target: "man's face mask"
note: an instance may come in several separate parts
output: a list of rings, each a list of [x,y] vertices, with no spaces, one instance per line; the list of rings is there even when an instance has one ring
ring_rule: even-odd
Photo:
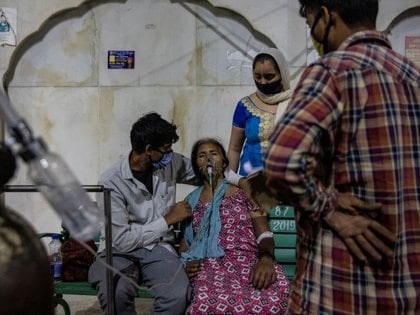
[[[171,151],[172,152],[167,152],[163,154],[161,159],[157,162],[153,162],[153,165],[154,169],[161,169],[167,166],[171,161],[173,157],[173,152]]]
[[[313,24],[311,28],[311,37],[315,50],[318,52],[319,56],[323,56],[325,54],[329,52],[328,47],[328,37],[330,29],[332,25],[332,20],[330,11],[329,14],[330,18],[325,31],[322,42],[316,39],[314,34],[314,30],[322,15],[322,11],[320,10],[316,16]]]
[[[324,45],[320,42],[316,40],[312,34],[311,33],[311,37],[313,45],[313,46],[319,55],[319,56],[323,56],[325,54],[324,51]]]
[[[282,86],[281,79],[276,81],[264,84],[262,84],[256,81],[254,81],[257,88],[260,91],[264,94],[269,95],[276,94],[282,91]]]

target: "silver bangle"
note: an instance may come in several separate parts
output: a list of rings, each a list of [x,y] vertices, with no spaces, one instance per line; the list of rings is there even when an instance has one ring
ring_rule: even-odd
[[[258,236],[257,240],[257,244],[259,244],[263,239],[268,238],[272,238],[273,236],[273,232],[269,231],[266,231],[262,233]]]

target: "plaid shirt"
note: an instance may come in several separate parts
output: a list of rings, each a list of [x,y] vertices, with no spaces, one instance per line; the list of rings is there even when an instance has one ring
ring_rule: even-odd
[[[339,50],[328,54],[311,65],[304,71],[286,113],[269,137],[270,144],[265,159],[265,170],[269,185],[276,190],[281,200],[296,206],[298,234],[296,279],[289,300],[289,313],[323,314],[420,314],[420,70],[411,61],[392,50],[389,42],[381,33],[373,31],[355,33],[343,43]],[[377,220],[399,236],[394,251],[395,255],[389,265],[380,273],[368,266],[362,266],[351,256],[340,238],[323,224],[322,217],[325,213],[323,201],[326,194],[322,187],[333,188],[341,192],[350,192],[360,199],[373,202],[380,202],[383,206]]]

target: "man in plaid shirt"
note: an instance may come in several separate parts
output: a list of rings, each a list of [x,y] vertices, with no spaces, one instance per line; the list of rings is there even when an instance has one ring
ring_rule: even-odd
[[[300,12],[311,29],[314,46],[322,57],[308,67],[303,73],[286,112],[269,137],[270,144],[265,157],[265,174],[267,182],[279,199],[295,206],[298,235],[296,276],[289,300],[289,314],[420,314],[420,69],[413,62],[393,51],[386,37],[374,29],[379,5],[377,0],[300,0]]]

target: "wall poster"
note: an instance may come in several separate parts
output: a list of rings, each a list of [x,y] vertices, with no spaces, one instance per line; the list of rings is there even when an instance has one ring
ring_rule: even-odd
[[[108,69],[133,69],[135,65],[135,51],[134,51],[109,50],[111,51],[108,51]]]
[[[16,46],[17,26],[17,8],[12,8],[0,7],[0,45],[4,46],[5,45]]]
[[[405,41],[405,56],[410,59],[419,66],[420,66],[420,36],[406,36]]]

